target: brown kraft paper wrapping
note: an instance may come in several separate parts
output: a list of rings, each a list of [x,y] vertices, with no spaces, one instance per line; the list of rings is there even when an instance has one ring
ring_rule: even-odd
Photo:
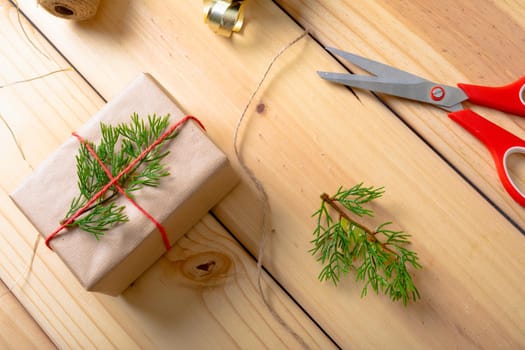
[[[225,155],[212,142],[195,122],[189,121],[180,127],[177,137],[166,144],[170,152],[162,162],[168,166],[170,175],[161,179],[160,187],[146,187],[135,192],[135,201],[165,227],[172,245],[205,215],[235,184],[237,179]],[[91,234],[74,228],[65,229],[50,242],[51,246],[87,290],[100,292],[117,296],[166,251],[161,235],[153,223],[121,195],[115,204],[124,205],[129,221],[115,226],[97,241]],[[56,229],[69,208],[71,201],[78,193],[75,155],[78,151],[79,141],[72,136],[61,146],[28,178],[11,195],[13,200],[44,237]],[[159,117],[170,113],[170,125],[185,116],[156,82],[149,75],[143,74],[85,124],[78,132],[84,138],[97,144],[100,140],[100,122],[114,125],[130,121],[130,115],[136,111],[142,119],[155,112]]]

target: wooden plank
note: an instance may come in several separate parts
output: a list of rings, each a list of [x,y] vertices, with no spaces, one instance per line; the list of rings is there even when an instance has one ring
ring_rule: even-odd
[[[9,290],[4,283],[0,281],[0,347],[3,349],[55,349],[53,344],[34,320]]]
[[[325,45],[336,47],[380,61],[444,84],[453,85],[460,82],[491,86],[506,85],[524,75],[525,69],[524,53],[525,21],[519,14],[525,12],[523,1],[490,1],[450,0],[437,2],[419,1],[390,1],[358,2],[347,0],[336,1],[324,0],[314,2],[301,0],[277,0],[282,6]],[[448,118],[445,111],[424,105],[384,96],[384,100],[410,125],[524,230],[525,226],[525,210],[506,193],[497,176],[491,155],[479,141]],[[474,106],[475,111],[520,137],[525,139],[525,119],[485,108]],[[525,190],[525,174],[522,157],[510,164],[514,171],[514,180],[523,191]]]
[[[524,277],[525,243],[519,232],[387,109],[368,93],[358,92],[356,98],[345,89],[321,82],[315,73],[316,69],[337,70],[343,69],[312,40],[303,40],[279,59],[248,112],[250,129],[243,134],[243,156],[267,188],[272,209],[271,219],[275,231],[267,248],[266,266],[280,282],[342,347],[400,347],[515,348],[524,346],[525,314],[515,311],[524,309],[525,292],[521,282]],[[250,1],[249,23],[242,33],[229,40],[217,37],[200,21],[200,2],[172,1],[127,2],[123,7],[117,2],[103,2],[96,19],[80,24],[60,21],[43,13],[26,0],[22,8],[38,26],[106,99],[114,94],[139,71],[145,70],[153,73],[187,110],[204,120],[213,139],[231,155],[233,128],[248,98],[271,59],[285,44],[301,33],[300,28],[271,2]],[[350,277],[337,288],[317,282],[316,276],[320,267],[307,252],[313,226],[310,215],[319,203],[318,195],[323,191],[331,192],[341,184],[349,186],[361,181],[387,187],[387,196],[374,207],[378,212],[376,223],[391,219],[401,228],[413,235],[413,245],[426,268],[415,276],[424,300],[407,308],[389,302],[385,297],[370,296],[363,300]],[[252,251],[257,251],[260,210],[254,191],[245,183],[214,211]],[[256,113],[254,104],[265,103],[265,113]],[[447,61],[439,60],[435,64],[442,70],[449,68]],[[424,113],[428,108],[413,106]]]
[[[278,322],[266,308],[256,288],[256,263],[235,240],[209,215],[121,296],[117,298],[85,292],[57,256],[40,244],[30,273],[25,277],[24,273],[31,256],[33,241],[38,234],[8,197],[8,193],[75,129],[103,105],[102,99],[75,72],[65,72],[23,84],[16,84],[0,89],[0,138],[2,142],[2,161],[0,171],[0,277],[9,284],[21,281],[12,291],[59,348],[201,348],[222,347],[263,348],[302,347],[303,342],[313,348],[332,348],[333,344],[321,331],[267,275],[263,273],[263,287],[270,302],[278,313],[299,337],[295,337]],[[0,5],[0,17],[4,24],[0,32],[0,46],[11,50],[0,50],[1,59],[0,80],[3,84],[38,75],[67,65],[63,58],[24,20],[26,28],[32,40],[43,49],[50,59],[40,56],[25,40],[19,28],[14,7],[5,0]],[[24,343],[8,342],[12,346]]]

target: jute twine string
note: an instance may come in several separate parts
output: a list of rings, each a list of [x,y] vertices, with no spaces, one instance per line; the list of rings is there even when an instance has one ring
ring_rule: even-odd
[[[17,20],[20,28],[27,42],[40,54],[45,58],[49,60],[51,60],[51,58],[31,40],[25,29],[21,20],[21,14],[19,4],[17,0],[11,0],[14,4],[16,8],[17,14]]]
[[[41,235],[37,233],[37,235],[33,245],[31,256],[28,263],[24,268],[20,274],[12,284],[11,286],[7,286],[6,290],[0,295],[0,299],[7,294],[12,293],[15,288],[21,283],[25,283],[27,280],[32,269],[38,247],[41,240]]]
[[[16,0],[10,0],[14,5],[16,9],[17,15],[17,20],[19,27],[21,31],[24,36],[26,42],[40,55],[47,60],[53,63],[58,67],[59,65],[48,55],[39,47],[36,44],[30,37],[27,32],[25,28],[21,19],[21,13],[18,1]],[[32,77],[2,84],[0,84],[0,89],[10,87],[18,84],[25,83],[45,78],[54,74],[68,71],[72,71],[71,66],[66,68],[59,68],[49,72]]]
[[[299,342],[303,348],[308,349],[308,345],[284,320],[273,307],[265,295],[262,285],[263,261],[265,255],[268,236],[270,229],[269,215],[271,210],[267,193],[262,182],[257,177],[242,158],[240,149],[238,145],[239,136],[239,132],[243,123],[247,115],[247,111],[270,72],[275,62],[292,46],[303,38],[308,35],[308,31],[305,30],[297,37],[285,45],[272,59],[267,66],[265,71],[248,100],[238,120],[234,130],[233,144],[234,148],[234,153],[237,161],[243,170],[247,175],[256,188],[262,206],[261,233],[261,238],[259,243],[257,261],[257,283],[258,291],[266,307],[279,324]]]
[[[7,294],[12,292],[17,285],[21,282],[25,282],[32,268],[33,263],[35,258],[37,249],[41,238],[40,234],[37,233],[37,235],[33,244],[32,254],[27,265],[16,279],[11,286],[7,286],[5,293],[0,294],[0,298]],[[27,164],[31,170],[34,170],[30,163],[26,160],[25,154],[15,134],[10,126],[5,119],[1,113],[0,115],[0,119],[7,129],[13,140],[22,158]]]
[[[7,289],[4,293],[0,294],[0,298],[7,294],[12,292],[20,283],[26,281],[32,269],[38,247],[42,237],[37,232],[33,245],[32,254],[27,265],[23,270],[23,271]],[[21,13],[18,1],[16,0],[10,0],[16,8],[17,14],[17,21],[20,29],[23,34],[26,41],[36,52],[47,60],[53,62],[58,66],[58,64],[40,48],[35,43],[29,36],[25,28],[21,19]],[[70,67],[54,70],[40,75],[3,84],[0,84],[0,89],[10,87],[19,84],[26,83],[42,79],[54,74],[62,72],[71,71]],[[32,170],[33,168],[26,158],[22,148],[12,129],[4,116],[0,115],[0,121],[6,126],[14,141],[23,159]]]

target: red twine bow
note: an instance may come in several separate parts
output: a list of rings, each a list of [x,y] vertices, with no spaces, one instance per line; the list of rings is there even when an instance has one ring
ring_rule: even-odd
[[[166,250],[170,250],[171,246],[166,230],[156,219],[131,198],[129,197],[117,182],[150,152],[168,137],[180,126],[189,120],[194,120],[204,131],[206,127],[196,118],[192,116],[185,116],[166,131],[156,140],[150,145],[124,169],[115,177],[112,176],[111,172],[102,161],[86,140],[75,132],[73,134],[81,143],[85,145],[88,150],[97,161],[110,179],[110,181],[97,193],[81,208],[64,222],[47,237],[45,241],[46,246],[52,250],[49,244],[52,239],[60,232],[72,223],[109,190],[113,186],[139,210],[144,215],[155,224],[161,235]]]

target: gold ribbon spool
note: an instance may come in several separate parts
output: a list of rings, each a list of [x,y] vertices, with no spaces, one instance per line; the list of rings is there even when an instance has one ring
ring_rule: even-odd
[[[204,0],[204,22],[208,24],[211,29],[216,33],[223,36],[230,37],[233,32],[239,32],[242,27],[244,19],[244,6],[247,0]]]

